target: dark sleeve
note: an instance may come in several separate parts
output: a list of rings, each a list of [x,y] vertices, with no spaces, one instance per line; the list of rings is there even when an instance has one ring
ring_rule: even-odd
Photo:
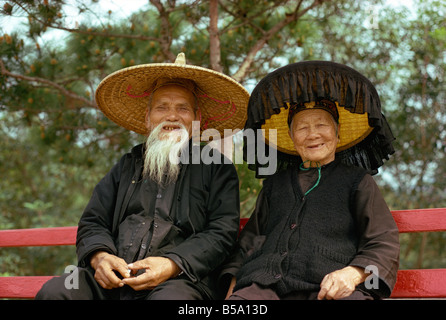
[[[268,205],[265,188],[262,188],[256,201],[255,209],[245,226],[240,233],[234,252],[225,264],[221,275],[222,281],[228,281],[233,277],[235,277],[237,272],[241,267],[245,259],[251,255],[252,253],[261,248],[265,240],[265,229],[267,225],[269,208]]]
[[[229,255],[235,244],[239,226],[240,209],[239,192],[239,182],[237,173],[233,164],[222,164],[213,166],[213,172],[211,177],[208,202],[206,212],[207,222],[204,229],[195,233],[183,242],[163,255],[171,259],[178,264],[184,273],[193,281],[197,281],[202,279],[222,264]],[[203,214],[199,212],[192,212],[189,214]]]
[[[79,222],[76,243],[76,248],[78,257],[79,265],[83,267],[88,266],[91,254],[97,251],[105,251],[115,255],[118,253],[111,233],[118,189],[120,179],[120,175],[123,159],[119,163],[114,166],[96,186]]]
[[[366,175],[358,186],[355,196],[354,208],[353,209],[360,239],[357,254],[350,265],[364,268],[371,271],[379,271],[375,276],[379,277],[379,282],[369,277],[363,285],[367,285],[377,294],[382,297],[389,297],[395,284],[399,262],[399,233],[396,224],[386,203],[379,189],[374,180],[370,175]]]

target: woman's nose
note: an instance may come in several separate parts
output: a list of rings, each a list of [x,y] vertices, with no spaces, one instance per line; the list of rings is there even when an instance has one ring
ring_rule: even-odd
[[[318,130],[314,127],[310,127],[308,132],[307,139],[314,139],[319,137],[320,135],[319,130]]]

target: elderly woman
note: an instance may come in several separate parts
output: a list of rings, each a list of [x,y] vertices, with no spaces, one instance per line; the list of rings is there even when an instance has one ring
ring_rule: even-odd
[[[238,248],[225,273],[233,276],[228,295],[229,299],[370,299],[389,297],[395,283],[399,257],[398,230],[390,212],[379,190],[370,173],[375,173],[389,153],[393,153],[391,142],[394,138],[380,110],[379,98],[372,84],[353,69],[335,63],[315,61],[293,64],[277,70],[262,80],[254,90],[248,106],[248,120],[245,128],[277,129],[278,172],[265,179],[255,210],[239,237]],[[272,144],[270,136],[265,136],[266,143]]]

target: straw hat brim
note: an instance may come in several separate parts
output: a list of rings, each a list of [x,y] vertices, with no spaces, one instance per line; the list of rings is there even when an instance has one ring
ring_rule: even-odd
[[[145,115],[150,97],[154,84],[159,77],[175,79],[179,78],[193,80],[198,88],[197,98],[201,115],[201,131],[208,129],[217,129],[223,138],[225,129],[242,129],[246,121],[246,109],[249,98],[249,94],[243,86],[228,76],[212,70],[196,66],[177,63],[154,63],[134,66],[119,70],[104,78],[97,88],[95,96],[98,107],[110,120],[127,129],[143,135],[148,135],[145,120]]]

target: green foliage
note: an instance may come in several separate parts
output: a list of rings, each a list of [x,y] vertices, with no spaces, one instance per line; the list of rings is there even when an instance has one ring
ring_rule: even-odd
[[[241,164],[236,164],[236,168],[239,176],[240,181],[241,215],[242,219],[250,216],[254,210],[257,197],[262,187],[262,180],[256,179],[255,174],[252,170],[248,169],[248,165],[245,163]]]

